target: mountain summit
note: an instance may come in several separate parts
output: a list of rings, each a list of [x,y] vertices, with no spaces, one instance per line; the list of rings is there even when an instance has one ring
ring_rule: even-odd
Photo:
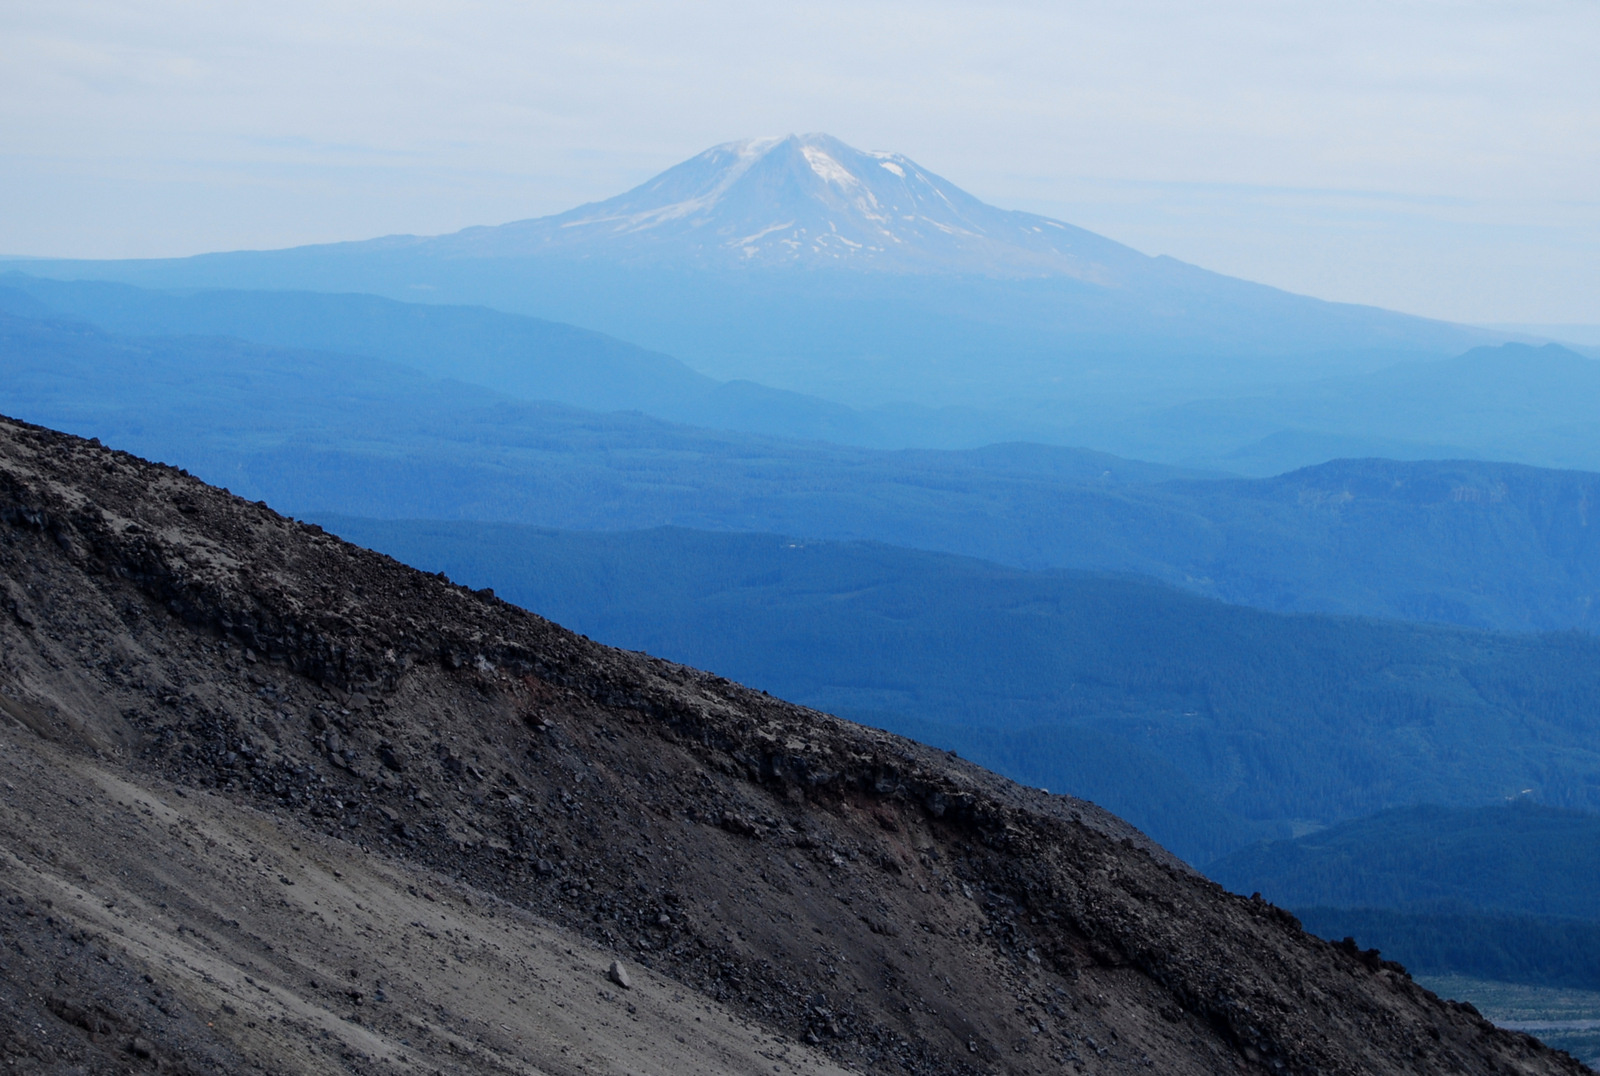
[[[992,207],[902,155],[856,149],[825,134],[734,141],[709,149],[619,196],[556,215],[494,227],[473,228],[435,241],[461,255],[567,254],[642,264],[673,264],[707,268],[795,266],[825,266],[905,272],[956,271],[1008,276],[1067,276],[1108,284],[1120,269],[1153,260],[1108,239],[1049,218]]]

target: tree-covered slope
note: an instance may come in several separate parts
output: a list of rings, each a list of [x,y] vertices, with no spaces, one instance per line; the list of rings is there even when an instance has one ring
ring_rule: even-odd
[[[1308,931],[1335,942],[1350,937],[1361,949],[1375,949],[1419,975],[1444,975],[1534,986],[1600,990],[1600,923],[1469,911],[1399,911],[1377,908],[1313,908],[1294,909]],[[1581,1031],[1583,1027],[1552,1027],[1551,1031]]]
[[[1234,889],[1260,890],[1269,900],[1289,906],[1340,906],[1414,910],[1439,907],[1586,919],[1600,923],[1600,814],[1516,802],[1470,808],[1421,805],[1386,811],[1291,840],[1262,843],[1234,853],[1207,868],[1213,877]]]
[[[1485,803],[1531,787],[1546,802],[1600,807],[1600,640],[1578,635],[1516,636],[1362,619],[1277,615],[1229,605],[1136,579],[1077,573],[1033,573],[957,557],[884,546],[672,530],[598,535],[460,523],[381,522],[324,518],[337,532],[417,565],[484,587],[609,643],[695,663],[763,688],[952,748],[1028,783],[1093,798],[1129,818],[1187,857],[1203,863],[1260,835],[1418,802]]]
[[[1207,873],[1237,892],[1256,892],[1295,909],[1312,932],[1334,939],[1352,935],[1363,947],[1377,947],[1417,972],[1464,975],[1496,981],[1600,989],[1600,814],[1549,807],[1518,798],[1509,803],[1464,808],[1429,804],[1384,811],[1294,839],[1257,843],[1209,865]]]

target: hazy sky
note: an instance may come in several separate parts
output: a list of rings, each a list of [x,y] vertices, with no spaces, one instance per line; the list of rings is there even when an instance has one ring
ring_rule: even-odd
[[[1540,3],[1213,0],[1187,3],[717,2],[684,3],[278,0],[0,0],[0,254],[150,256],[448,230],[545,214],[616,193],[712,144],[746,136],[824,130],[862,148],[901,151],[987,201],[1051,214],[1152,252],[1314,295],[1469,321],[1600,323],[1600,0]]]

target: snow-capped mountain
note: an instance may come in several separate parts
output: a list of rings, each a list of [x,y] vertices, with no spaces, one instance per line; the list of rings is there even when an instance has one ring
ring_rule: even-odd
[[[24,271],[180,288],[307,289],[485,306],[590,328],[674,356],[712,379],[749,381],[854,407],[982,408],[989,439],[1057,437],[1073,422],[1102,421],[1107,409],[1230,395],[1323,377],[1362,374],[1405,360],[1446,357],[1500,339],[1495,334],[1372,308],[1330,303],[1211,272],[1166,256],[1152,257],[1059,220],[992,207],[898,153],[860,152],[824,134],[734,142],[705,151],[626,193],[552,216],[434,236],[406,235],[277,251],[219,253],[169,261],[113,263],[17,263]],[[1120,452],[1148,455],[1142,443],[1118,443]]]
[[[432,241],[454,254],[501,256],[562,254],[640,264],[722,267],[833,266],[906,272],[972,272],[1010,276],[1068,276],[1106,284],[1147,257],[1103,237],[1043,216],[994,208],[897,153],[859,151],[825,134],[737,141],[714,147],[621,195],[554,216],[468,230]]]

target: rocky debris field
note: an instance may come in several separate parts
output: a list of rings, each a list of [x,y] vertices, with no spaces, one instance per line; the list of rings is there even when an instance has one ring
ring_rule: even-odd
[[[407,568],[163,467],[50,431],[0,421],[0,823],[1,1057],[20,1070],[74,1072],[550,1072],[1194,1073],[1584,1072],[1575,1061],[1426,992],[1395,964],[1306,936],[1287,912],[1223,892],[1093,805],[1020,787],[940,752],[773,699],[706,673],[598,645],[504,602]]]
[[[0,899],[9,951],[0,957],[9,1060],[30,1070],[193,1072],[602,1072],[843,1074],[809,1047],[788,1041],[661,976],[619,965],[631,986],[624,992],[608,979],[609,953],[493,895],[312,831],[286,829],[266,815],[211,792],[135,783],[80,755],[32,743],[15,730],[0,735]]]

